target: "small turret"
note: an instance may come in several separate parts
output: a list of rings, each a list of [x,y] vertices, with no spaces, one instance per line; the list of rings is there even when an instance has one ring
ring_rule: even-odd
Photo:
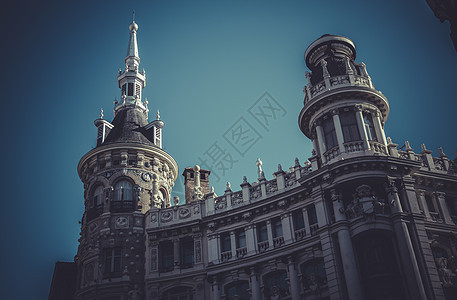
[[[314,151],[319,159],[322,166],[330,161],[356,155],[374,154],[381,155],[387,155],[387,143],[384,132],[384,124],[389,113],[389,103],[383,94],[375,89],[368,74],[364,63],[356,64],[356,52],[354,43],[346,37],[326,34],[315,41],[308,47],[305,53],[305,62],[311,72],[305,72],[307,84],[304,88],[304,107],[299,116],[299,126],[303,133],[313,141]]]

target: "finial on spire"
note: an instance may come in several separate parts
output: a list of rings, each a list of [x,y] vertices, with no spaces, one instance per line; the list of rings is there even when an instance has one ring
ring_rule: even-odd
[[[160,120],[160,116],[159,109],[157,109],[156,119],[159,120]]]
[[[103,119],[104,116],[103,112],[103,108],[100,108],[100,119]]]
[[[132,13],[132,22],[134,22],[135,18],[135,10],[133,10]]]

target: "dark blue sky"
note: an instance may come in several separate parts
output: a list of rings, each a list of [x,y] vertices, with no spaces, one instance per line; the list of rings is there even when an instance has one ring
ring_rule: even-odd
[[[303,105],[304,67],[303,56],[306,46],[322,35],[328,33],[348,36],[357,45],[357,62],[365,62],[376,88],[384,93],[391,105],[385,133],[401,146],[407,139],[418,153],[422,142],[437,155],[440,145],[452,160],[457,148],[456,87],[457,54],[449,37],[449,23],[440,24],[424,1],[353,1],[346,1],[74,1],[20,2],[2,9],[2,96],[2,191],[2,246],[0,299],[46,299],[54,265],[57,260],[71,261],[76,253],[79,225],[83,210],[83,187],[76,173],[78,160],[95,145],[96,129],[93,123],[103,106],[107,120],[112,120],[113,99],[120,96],[116,80],[117,70],[124,65],[132,9],[136,10],[141,67],[147,71],[147,85],[143,94],[148,98],[151,120],[159,107],[164,123],[164,148],[177,160],[180,170],[201,163],[216,144],[236,161],[225,171],[213,169],[212,182],[218,194],[222,194],[227,180],[236,191],[245,174],[250,182],[257,178],[255,160],[260,156],[267,179],[271,177],[280,162],[286,170],[297,156],[302,163],[310,156],[312,144],[300,131],[296,120]],[[251,147],[237,152],[226,140],[224,134],[241,119],[252,125],[260,139]],[[248,111],[266,91],[284,109],[268,124],[260,124]],[[182,182],[177,181],[174,194],[182,197]]]

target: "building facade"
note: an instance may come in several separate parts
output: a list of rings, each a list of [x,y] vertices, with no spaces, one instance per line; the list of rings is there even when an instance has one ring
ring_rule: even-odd
[[[418,154],[407,143],[401,148],[385,136],[384,128],[389,112],[389,103],[384,95],[376,90],[364,64],[355,62],[356,52],[353,42],[342,36],[324,35],[312,43],[305,52],[307,84],[304,89],[304,106],[299,115],[299,128],[314,143],[310,159],[301,165],[298,159],[285,171],[280,164],[271,181],[265,177],[260,159],[256,163],[258,170],[258,181],[250,182],[245,178],[238,189],[228,183],[224,195],[217,196],[210,187],[211,173],[197,166],[184,168],[186,204],[179,205],[179,199],[172,199],[171,192],[178,174],[178,166],[173,157],[162,149],[162,129],[164,125],[158,113],[155,121],[148,122],[148,102],[142,100],[141,92],[146,83],[145,71],[140,71],[136,33],[138,26],[132,21],[125,67],[118,75],[121,100],[115,103],[113,122],[104,121],[102,114],[95,122],[97,129],[97,146],[82,157],[78,166],[78,173],[84,185],[85,210],[82,222],[80,244],[75,260],[77,279],[74,299],[154,300],[159,299],[239,299],[457,299],[457,166],[440,150],[437,158],[424,145]],[[52,280],[51,293],[59,288]]]

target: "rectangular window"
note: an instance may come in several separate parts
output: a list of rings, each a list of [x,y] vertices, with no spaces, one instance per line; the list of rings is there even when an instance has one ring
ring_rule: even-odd
[[[300,210],[294,211],[293,214],[293,220],[294,230],[297,230],[305,228],[303,213],[301,209]]]
[[[231,244],[230,233],[228,232],[224,233],[222,233],[220,239],[221,244],[221,248],[222,252],[226,252],[231,251]]]
[[[342,128],[344,138],[344,142],[357,141],[361,140],[360,139],[360,135],[358,129],[357,122],[355,116],[355,112],[353,111],[347,111],[349,112],[344,112],[339,115],[340,120]]]
[[[456,210],[457,202],[455,198],[446,196],[446,202],[449,213],[451,217],[456,217],[457,215],[457,208]]]
[[[309,223],[310,225],[317,224],[318,222],[316,210],[314,204],[307,206],[307,210]]]
[[[246,237],[244,229],[243,229],[236,232],[236,245],[237,249],[241,248],[245,248],[246,246]]]
[[[436,212],[433,202],[432,197],[431,199],[430,195],[426,194],[425,197],[426,202],[429,212]]]
[[[174,262],[173,249],[173,245],[172,241],[161,241],[159,245],[159,272],[168,272],[173,270]]]
[[[133,96],[133,92],[134,84],[132,83],[128,83],[128,96]]]
[[[112,276],[113,275],[119,275],[121,272],[121,248],[108,248],[110,249],[105,249],[104,254],[105,258],[104,263],[104,274]]]
[[[333,118],[328,118],[324,121],[323,125],[323,129],[325,138],[326,147],[328,151],[329,150],[338,145],[334,124],[333,122]]]
[[[180,240],[181,264],[181,268],[189,268],[193,266],[194,262],[194,240],[191,238],[185,238]]]
[[[364,112],[363,115],[363,119],[365,128],[367,132],[367,136],[368,140],[370,140],[377,141],[377,138],[375,130],[373,123],[372,115],[369,113]]]
[[[281,219],[279,218],[272,220],[273,230],[273,237],[275,238],[283,236],[282,225]]]
[[[124,84],[123,86],[122,84],[121,95],[127,94],[126,93],[126,84]]]
[[[257,227],[258,241],[261,242],[269,240],[268,239],[267,223],[263,222],[257,225]]]

